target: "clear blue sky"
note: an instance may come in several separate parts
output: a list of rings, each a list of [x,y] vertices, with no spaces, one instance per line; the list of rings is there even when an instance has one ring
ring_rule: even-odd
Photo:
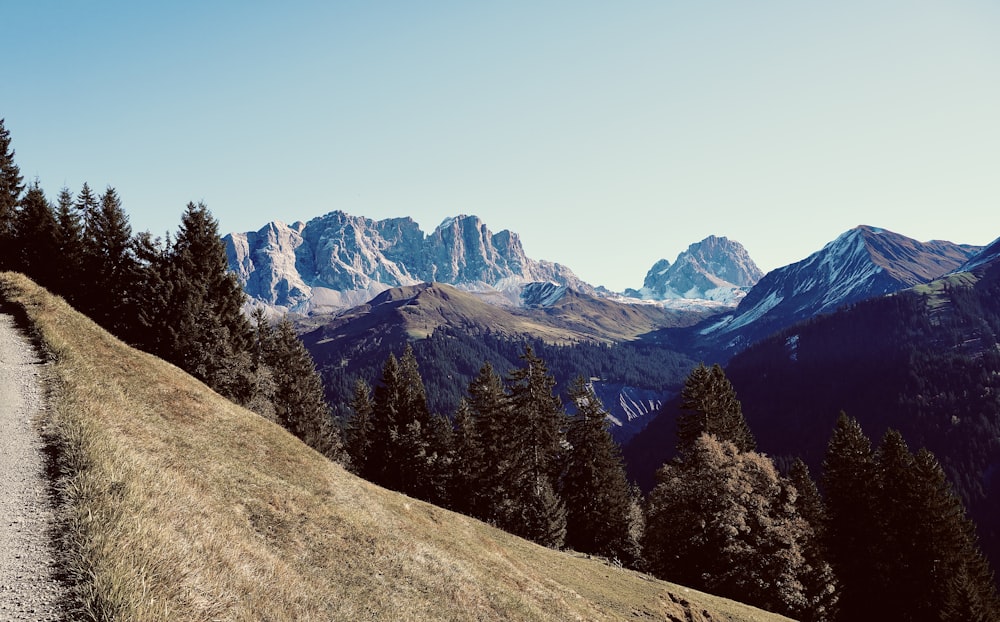
[[[669,1],[263,2],[86,2],[37,0],[1,3],[5,75],[0,84],[0,107],[24,176],[38,179],[52,199],[62,186],[117,187],[136,230],[173,231],[188,200],[204,200],[226,231],[256,230],[271,220],[303,221],[335,209],[370,217],[411,216],[428,232],[448,215],[479,214],[492,230],[518,231],[530,256],[566,264],[588,282],[618,290],[641,284],[645,272],[660,256],[671,260],[689,244],[714,233],[740,241],[765,271],[799,260],[856,224],[872,224],[917,238],[984,244],[1000,236],[1000,2],[984,1],[692,2]]]

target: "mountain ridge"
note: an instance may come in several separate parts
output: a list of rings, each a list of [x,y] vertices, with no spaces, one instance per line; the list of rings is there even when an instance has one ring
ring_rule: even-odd
[[[447,219],[427,235],[410,217],[376,220],[334,211],[302,223],[287,225],[279,221],[272,221],[256,232],[231,233],[223,237],[230,267],[240,280],[250,299],[281,311],[303,313],[336,311],[360,304],[389,288],[439,281],[475,290],[518,290],[526,282],[548,281],[570,286],[583,293],[595,293],[594,288],[580,279],[567,267],[557,263],[531,259],[525,254],[518,235],[507,230],[493,234],[478,217],[463,215]]]

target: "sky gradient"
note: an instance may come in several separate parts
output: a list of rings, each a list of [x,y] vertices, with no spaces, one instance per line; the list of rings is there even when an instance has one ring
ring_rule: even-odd
[[[24,177],[39,180],[51,200],[62,187],[117,188],[135,230],[174,231],[187,201],[205,201],[225,232],[256,230],[271,220],[304,221],[336,209],[377,219],[411,215],[428,233],[449,215],[476,214],[492,229],[517,231],[529,256],[566,264],[587,282],[617,290],[640,286],[648,267],[713,233],[741,242],[764,271],[800,260],[854,225],[871,224],[916,238],[986,245],[1000,234],[1000,4],[994,1],[692,2],[360,2],[79,2],[42,0],[3,4],[6,75],[0,87],[0,108]]]

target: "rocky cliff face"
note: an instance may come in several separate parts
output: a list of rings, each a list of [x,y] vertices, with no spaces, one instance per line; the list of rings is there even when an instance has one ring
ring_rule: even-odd
[[[626,290],[627,295],[649,300],[664,300],[684,298],[716,300],[724,302],[735,301],[760,280],[763,274],[740,243],[721,237],[711,236],[690,246],[680,254],[672,265],[667,259],[660,259],[649,271],[640,290]]]
[[[224,239],[231,269],[238,275],[250,298],[271,307],[299,312],[331,311],[358,304],[389,288],[436,281],[476,290],[518,288],[529,282],[553,282],[587,292],[594,290],[564,266],[527,258],[517,234],[507,231],[493,234],[477,216],[463,216],[448,219],[427,236],[411,218],[396,218],[377,221],[336,211],[304,223],[286,224],[273,221],[257,232],[228,234]]]

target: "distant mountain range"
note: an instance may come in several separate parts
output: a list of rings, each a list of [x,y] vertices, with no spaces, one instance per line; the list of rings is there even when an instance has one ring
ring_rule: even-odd
[[[356,376],[375,382],[385,357],[410,340],[429,379],[428,395],[434,407],[449,414],[481,364],[488,359],[501,373],[514,366],[525,341],[543,349],[563,386],[578,374],[590,378],[612,417],[616,438],[670,448],[674,440],[663,438],[662,424],[642,431],[664,403],[674,396],[695,361],[723,362],[784,329],[858,303],[931,282],[949,273],[990,265],[1000,253],[1000,241],[984,248],[941,241],[923,242],[867,225],[849,230],[807,258],[763,275],[740,243],[714,235],[690,246],[672,263],[662,259],[648,271],[643,288],[618,294],[596,289],[578,278],[567,266],[527,258],[515,232],[493,233],[476,216],[451,217],[427,235],[409,217],[379,221],[333,212],[305,223],[270,223],[258,231],[225,236],[230,265],[255,303],[279,312],[296,312],[303,338],[324,375],[331,403],[342,402]]]
[[[427,282],[443,282],[471,290],[506,293],[510,300],[517,301],[522,284],[533,282],[553,282],[583,293],[594,293],[594,289],[563,265],[527,258],[517,234],[504,230],[494,235],[477,216],[461,216],[447,219],[432,232],[426,235],[411,218],[396,218],[377,221],[336,211],[303,223],[288,225],[278,221],[271,222],[256,232],[232,233],[224,237],[230,267],[238,275],[251,299],[281,312],[312,313],[333,312],[362,304],[387,289]]]

